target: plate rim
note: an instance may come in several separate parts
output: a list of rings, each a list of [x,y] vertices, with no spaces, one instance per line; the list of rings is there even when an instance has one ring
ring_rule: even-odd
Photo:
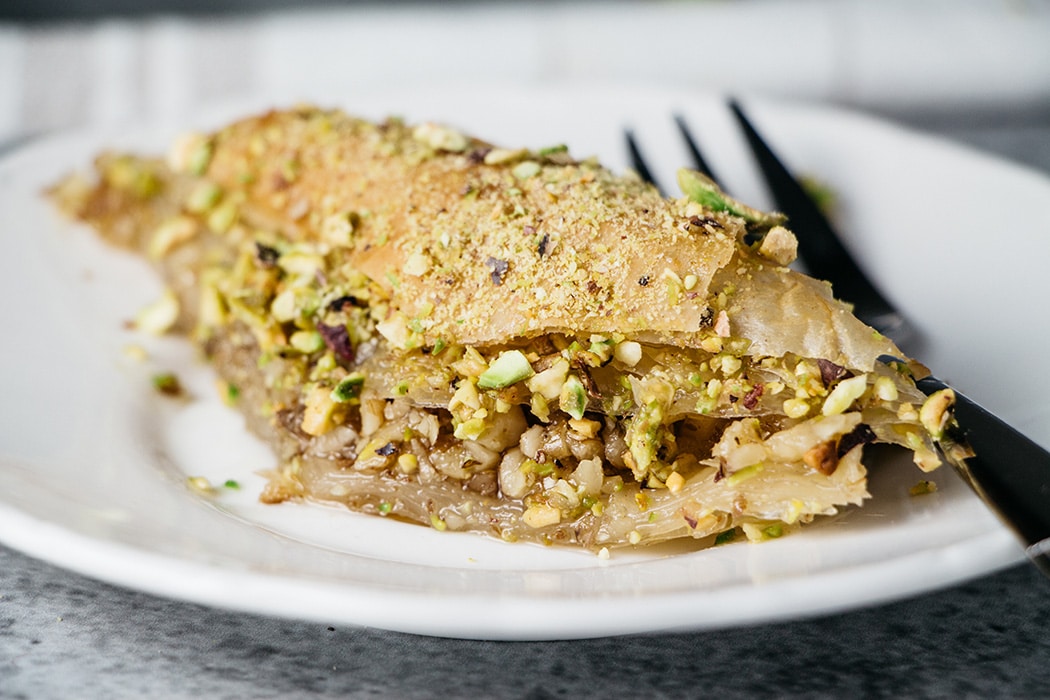
[[[543,601],[546,616],[536,616],[536,597],[508,595],[479,600],[467,594],[440,593],[423,600],[416,594],[340,582],[312,580],[225,567],[190,561],[88,536],[10,508],[0,501],[0,534],[3,544],[54,566],[112,585],[173,600],[253,614],[451,638],[502,641],[546,641],[711,630],[823,616],[891,602],[991,574],[1017,564],[1012,540],[996,530],[977,539],[985,549],[999,554],[992,566],[960,555],[955,546],[937,551],[936,580],[918,589],[899,573],[931,567],[928,549],[893,559],[891,568],[873,562],[820,573],[823,593],[819,601],[811,595],[798,595],[797,589],[812,585],[808,576],[796,576],[761,585],[787,593],[794,606],[781,606],[767,595],[764,604],[741,608],[726,604],[739,603],[736,587],[667,594],[645,599],[648,616],[617,620],[606,615],[607,599],[555,599]],[[879,581],[859,603],[847,585],[874,568],[879,575],[866,579]],[[699,621],[688,615],[699,605],[709,610]],[[408,613],[392,620],[384,612],[396,608]],[[304,604],[292,594],[303,594],[304,584],[312,595]],[[19,531],[37,533],[30,537],[10,536]],[[125,567],[130,558],[139,564],[134,568]],[[67,551],[66,556],[55,556],[60,549]],[[274,601],[297,601],[286,605]]]

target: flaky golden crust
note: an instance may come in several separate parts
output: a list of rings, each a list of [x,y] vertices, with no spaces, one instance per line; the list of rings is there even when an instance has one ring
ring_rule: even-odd
[[[271,113],[236,123],[214,136],[208,178],[243,197],[242,216],[260,225],[277,226],[293,239],[310,240],[348,218],[352,224],[350,265],[367,275],[389,299],[390,321],[384,332],[395,345],[404,345],[409,325],[422,335],[416,343],[490,344],[552,332],[617,333],[650,341],[698,347],[712,318],[712,298],[721,292],[745,292],[739,300],[729,298],[730,333],[758,340],[758,354],[823,357],[847,366],[869,370],[878,354],[900,352],[857,320],[825,288],[750,252],[743,244],[744,221],[701,209],[685,199],[664,199],[655,189],[632,176],[617,176],[591,163],[578,163],[559,153],[500,152],[472,138],[441,139],[395,122],[376,125],[333,112],[305,109]]]

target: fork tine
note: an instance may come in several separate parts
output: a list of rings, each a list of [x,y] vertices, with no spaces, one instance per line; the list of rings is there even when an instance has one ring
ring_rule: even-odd
[[[704,174],[721,187],[725,189],[719,179],[702,154],[684,118],[681,114],[675,114],[674,119],[679,131],[685,142],[693,162],[694,167]]]
[[[644,181],[656,186],[659,191],[664,192],[648,167],[641,153],[631,128],[624,131],[628,152],[632,167]]]
[[[737,101],[732,99],[729,105],[743,132],[778,207],[788,218],[789,224],[797,234],[800,257],[814,276],[827,280],[831,283],[837,297],[853,304],[855,314],[877,330],[899,341],[907,340],[914,333],[903,317],[870,281],[841,242],[831,225],[815,203],[761,137]]]

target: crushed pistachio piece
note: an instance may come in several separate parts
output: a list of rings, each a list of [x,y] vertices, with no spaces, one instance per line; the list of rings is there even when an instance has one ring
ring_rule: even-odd
[[[784,529],[782,525],[778,523],[743,523],[741,527],[749,542],[760,542],[781,537],[784,533]]]
[[[614,347],[615,343],[611,340],[596,334],[591,334],[588,351],[598,362],[591,366],[597,366],[604,365],[613,355]]]
[[[699,172],[683,168],[678,171],[677,176],[679,187],[687,198],[712,210],[725,212],[742,218],[747,222],[761,226],[773,226],[781,223],[784,219],[783,215],[763,212],[748,206],[734,199],[721,190],[713,180]]]
[[[642,357],[642,349],[640,344],[634,341],[624,341],[614,346],[613,355],[616,360],[630,367],[636,366]]]
[[[527,384],[530,391],[541,396],[547,401],[551,401],[559,397],[562,387],[566,380],[570,366],[568,360],[560,357],[546,369],[536,374],[529,379]]]
[[[430,269],[431,263],[428,256],[421,252],[415,252],[409,256],[403,268],[404,274],[417,277],[424,275]]]
[[[731,528],[718,534],[715,538],[714,543],[716,546],[728,543],[736,539],[737,533],[736,528]]]
[[[713,328],[717,336],[722,339],[729,338],[731,334],[731,329],[729,317],[725,310],[720,310],[713,325]]]
[[[899,397],[899,393],[895,384],[891,378],[886,376],[880,376],[875,381],[873,387],[873,395],[883,401],[891,402],[896,401]]]
[[[377,324],[375,329],[395,347],[401,349],[407,349],[409,342],[409,330],[406,320],[402,314],[396,314]]]
[[[211,211],[219,202],[222,197],[222,190],[216,184],[209,182],[200,182],[194,188],[188,196],[185,202],[185,207],[189,212],[201,214]]]
[[[550,415],[550,408],[548,400],[541,393],[533,393],[530,399],[529,409],[532,414],[541,421],[545,423],[549,421]]]
[[[476,410],[481,408],[481,400],[474,383],[468,380],[464,380],[459,383],[455,392],[449,402],[449,410],[454,411],[461,406]]]
[[[657,461],[657,454],[661,441],[662,426],[664,417],[665,403],[658,399],[653,399],[645,403],[634,417],[628,427],[625,438],[628,446],[628,451],[624,457],[636,478],[640,480],[644,478],[651,465]],[[626,455],[630,456],[630,461],[626,460]]]
[[[152,375],[151,382],[154,388],[160,393],[169,396],[180,396],[184,391],[178,378],[174,373],[168,372],[163,372]]]
[[[765,470],[765,465],[761,462],[743,468],[729,475],[725,480],[726,486],[733,487],[756,476]]]
[[[525,355],[519,350],[503,351],[478,378],[478,386],[483,389],[492,388],[503,388],[528,378],[534,374],[532,367]]]
[[[414,139],[436,150],[452,152],[461,152],[467,149],[469,142],[465,135],[454,129],[433,123],[422,123],[415,128],[412,135]]]
[[[308,287],[298,286],[285,288],[271,301],[270,312],[274,319],[282,323],[309,316],[317,310],[321,302],[316,292]]]
[[[321,350],[325,347],[325,343],[321,334],[316,331],[295,331],[289,339],[290,345],[300,352],[307,354]]]
[[[522,517],[523,521],[529,526],[536,529],[558,524],[561,520],[561,510],[545,504],[533,504],[526,509]]]
[[[178,319],[180,308],[178,298],[173,290],[167,288],[159,299],[143,308],[136,316],[134,320],[134,328],[155,335],[162,335],[172,328]]]
[[[904,402],[899,405],[896,414],[901,421],[908,422],[913,422],[919,420],[919,414],[914,405],[909,402]]]
[[[573,418],[568,421],[570,429],[577,434],[585,438],[592,438],[596,437],[601,427],[601,422],[587,419],[577,419]]]
[[[364,386],[365,376],[362,372],[355,372],[342,379],[330,393],[331,400],[338,403],[345,403],[360,397],[361,390]]]
[[[700,343],[702,349],[711,353],[717,353],[722,351],[723,346],[723,342],[721,337],[717,335],[711,335],[702,339]]]
[[[322,221],[320,229],[321,238],[327,243],[334,246],[348,246],[352,241],[355,228],[356,215],[351,212],[344,212],[339,214],[335,214],[328,216]]]
[[[240,390],[236,385],[221,379],[218,379],[215,385],[220,398],[227,406],[234,406],[240,397]]]
[[[822,415],[829,416],[843,413],[851,406],[854,401],[863,395],[867,387],[868,378],[866,374],[862,374],[841,381],[835,386],[827,397],[822,407]]]
[[[758,250],[760,255],[782,266],[788,265],[796,259],[798,242],[795,236],[790,230],[778,225],[769,230],[763,238]]]
[[[951,418],[951,409],[955,403],[955,393],[949,387],[933,393],[928,397],[919,411],[919,418],[922,425],[935,439],[939,439],[943,436],[945,428]]]
[[[212,152],[212,144],[206,135],[196,132],[189,132],[182,135],[176,139],[168,155],[168,165],[176,172],[200,175],[205,171],[210,163]]]
[[[742,362],[740,359],[730,355],[721,356],[720,367],[720,371],[725,377],[729,377],[739,371],[742,366]]]
[[[397,459],[398,469],[405,474],[412,474],[418,471],[419,466],[418,459],[414,454],[408,453],[400,454]]]
[[[221,293],[214,283],[203,282],[200,287],[200,299],[198,309],[198,327],[203,328],[213,328],[221,325],[226,321],[228,308]]]
[[[937,491],[937,486],[935,482],[928,480],[921,480],[911,487],[909,489],[909,495],[914,497],[933,493]]]
[[[211,211],[207,218],[207,223],[209,228],[216,233],[222,234],[230,230],[237,219],[239,214],[237,205],[231,201],[227,201],[216,207]]]
[[[516,149],[494,148],[484,156],[484,163],[487,165],[495,165],[506,164],[524,159],[530,155],[527,149]]]
[[[185,480],[188,487],[197,492],[204,495],[210,495],[214,494],[215,489],[207,478],[202,476],[190,476]]]
[[[292,250],[279,257],[277,263],[280,268],[289,274],[309,278],[315,276],[324,266],[324,260],[321,255],[303,250]]]
[[[563,384],[560,391],[559,396],[560,405],[561,409],[576,419],[582,419],[586,410],[587,404],[587,397],[585,388],[581,380],[575,375],[569,375]]]
[[[197,224],[192,218],[184,216],[176,216],[163,222],[154,233],[147,250],[147,256],[152,260],[159,260],[183,243],[193,238],[197,232]]]
[[[475,440],[483,434],[488,426],[484,418],[476,417],[465,421],[458,424],[455,428],[453,433],[455,437],[462,440],[466,439]]]
[[[526,160],[515,165],[511,172],[516,179],[523,180],[533,177],[541,172],[541,167],[538,162],[530,160]]]
[[[319,385],[312,388],[307,394],[304,400],[305,409],[300,427],[307,434],[317,436],[325,434],[334,427],[334,413],[339,402],[332,396],[332,392]]]
[[[676,494],[680,492],[684,486],[686,482],[685,478],[678,472],[672,472],[665,482],[665,484],[671,493]]]

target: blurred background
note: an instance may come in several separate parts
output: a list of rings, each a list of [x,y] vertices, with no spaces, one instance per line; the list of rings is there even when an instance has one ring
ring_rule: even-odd
[[[1050,2],[1043,0],[705,0],[590,2],[293,2],[289,0],[0,0],[0,141],[72,126],[180,119],[210,103],[264,96],[279,101],[301,98],[343,100],[361,90],[470,81],[505,84],[568,83],[636,84],[771,95],[850,106],[974,142],[997,146],[1050,124]],[[1035,139],[1030,162],[1046,162],[1046,140]]]

